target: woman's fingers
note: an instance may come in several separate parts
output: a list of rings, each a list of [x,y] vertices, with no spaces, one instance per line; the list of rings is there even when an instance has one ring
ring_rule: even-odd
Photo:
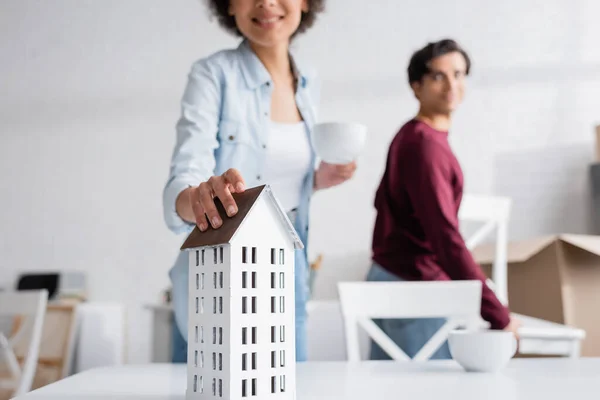
[[[205,212],[201,204],[198,199],[193,200],[192,207],[196,219],[196,223],[200,231],[204,231],[208,228],[208,224]],[[197,196],[197,192],[196,190],[196,194]]]
[[[337,166],[336,171],[339,176],[343,178],[348,179],[352,177],[357,167],[356,162],[352,162],[352,163]]]
[[[236,169],[230,168],[221,176],[225,179],[226,183],[230,184],[233,188],[232,192],[243,192],[245,189],[245,182],[240,172]]]
[[[238,211],[238,207],[231,193],[242,192],[245,190],[245,183],[240,173],[235,169],[230,169],[220,176],[213,176],[206,181],[201,183],[194,191],[191,198],[192,207],[196,219],[196,223],[201,231],[205,231],[210,225],[215,229],[220,227],[223,222],[215,204],[214,198],[217,197],[223,205],[228,216],[234,216]]]
[[[231,185],[226,182],[225,178],[221,177],[213,177],[209,182],[211,185],[214,195],[219,198],[228,216],[232,216],[236,214],[238,210],[237,205],[231,194],[230,187]]]
[[[199,187],[199,200],[203,209],[207,216],[209,222],[215,229],[221,226],[222,222],[214,203],[213,196],[213,192],[211,182],[211,177],[209,181],[201,183]]]

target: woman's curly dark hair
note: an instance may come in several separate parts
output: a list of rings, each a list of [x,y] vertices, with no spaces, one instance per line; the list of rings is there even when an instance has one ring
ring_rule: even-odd
[[[211,11],[221,26],[229,32],[239,36],[243,36],[237,27],[234,16],[229,15],[229,0],[208,0],[208,5]],[[322,12],[324,10],[325,0],[308,0],[309,12],[302,12],[302,15],[300,23],[294,35],[304,32],[314,24],[318,13]]]

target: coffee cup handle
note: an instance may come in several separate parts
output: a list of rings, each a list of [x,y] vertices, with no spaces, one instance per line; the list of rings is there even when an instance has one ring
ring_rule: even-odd
[[[515,336],[513,339],[513,348],[511,357],[514,357],[518,349],[518,340]]]

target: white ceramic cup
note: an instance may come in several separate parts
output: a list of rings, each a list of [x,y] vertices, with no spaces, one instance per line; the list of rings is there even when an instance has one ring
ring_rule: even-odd
[[[504,368],[515,354],[517,349],[517,341],[513,333],[508,331],[494,330],[454,330],[449,335],[448,342],[450,351],[452,356],[466,371],[473,372],[495,372]]]
[[[323,161],[333,164],[346,164],[355,160],[360,154],[365,144],[367,135],[367,127],[363,124],[347,122],[328,122],[316,124],[313,128],[312,136],[317,156]]]

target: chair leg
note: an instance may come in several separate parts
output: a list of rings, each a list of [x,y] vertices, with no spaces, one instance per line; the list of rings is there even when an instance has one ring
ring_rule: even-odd
[[[0,349],[2,350],[0,353],[6,361],[12,377],[15,381],[19,381],[21,377],[21,369],[17,359],[11,347],[7,338],[0,331]]]
[[[569,358],[578,358],[580,357],[581,349],[581,344],[579,340],[572,340],[571,345],[571,350],[569,354]]]
[[[353,362],[358,362],[361,360],[360,353],[360,343],[358,333],[358,324],[356,320],[352,319],[346,319],[344,322],[345,326],[346,344],[346,348],[348,361]]]
[[[400,361],[410,361],[410,357],[401,349],[397,346],[395,342],[384,332],[369,318],[361,318],[359,321],[361,325],[369,335],[393,360]]]
[[[39,297],[37,310],[39,310],[33,322],[31,333],[31,343],[23,364],[21,377],[19,385],[16,390],[14,396],[20,396],[30,391],[31,391],[37,368],[43,327],[45,318],[45,312],[47,301],[47,290],[44,295]]]
[[[448,337],[449,333],[458,326],[457,321],[453,320],[448,320],[430,339],[419,351],[413,358],[414,361],[425,361],[429,359],[444,342]]]

